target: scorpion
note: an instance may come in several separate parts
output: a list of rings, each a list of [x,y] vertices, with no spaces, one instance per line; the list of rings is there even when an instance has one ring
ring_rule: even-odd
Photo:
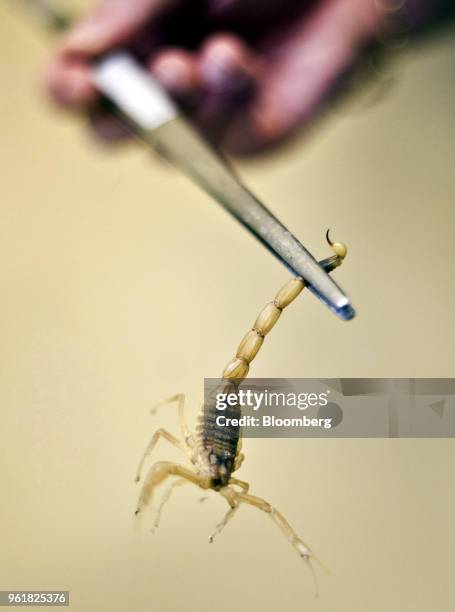
[[[185,454],[189,462],[188,466],[166,461],[155,462],[150,468],[143,484],[135,514],[139,514],[152,500],[156,487],[172,476],[176,477],[162,497],[154,522],[155,529],[159,526],[162,510],[175,488],[187,483],[192,483],[204,490],[213,490],[226,499],[229,509],[208,540],[213,541],[235,514],[241,504],[248,504],[268,514],[297,552],[310,566],[314,576],[311,560],[317,560],[313,552],[300,538],[283,515],[267,501],[249,493],[250,484],[233,476],[243,463],[242,441],[238,428],[232,426],[220,427],[216,425],[217,410],[213,401],[202,402],[198,416],[195,434],[191,434],[184,417],[185,395],[176,394],[152,408],[152,415],[163,405],[177,404],[182,440],[161,427],[153,435],[140,461],[135,482],[140,481],[144,463],[162,437]],[[288,281],[278,292],[273,300],[265,306],[258,316],[252,328],[243,338],[234,357],[223,370],[220,384],[222,388],[233,384],[238,385],[248,374],[250,363],[255,358],[267,335],[279,319],[283,310],[301,293],[305,286],[305,281],[297,276]],[[329,273],[341,264],[348,251],[344,243],[330,241],[328,229],[325,238],[335,254],[318,263]],[[230,408],[240,418],[240,406]]]

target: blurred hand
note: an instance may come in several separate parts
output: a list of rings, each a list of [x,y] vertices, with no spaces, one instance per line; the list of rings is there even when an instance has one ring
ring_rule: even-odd
[[[117,47],[128,47],[174,96],[189,115],[212,140],[234,154],[248,154],[274,146],[289,137],[300,127],[311,121],[340,79],[356,61],[364,48],[381,30],[385,13],[380,7],[384,0],[197,0],[104,0],[93,13],[69,32],[48,67],[46,81],[53,98],[64,107],[75,110],[92,109],[93,124],[98,134],[108,140],[117,140],[125,136],[125,131],[114,118],[95,111],[98,95],[90,80],[90,60]]]

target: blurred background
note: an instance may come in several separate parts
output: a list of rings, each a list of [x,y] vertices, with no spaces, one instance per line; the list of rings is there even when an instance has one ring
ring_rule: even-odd
[[[266,516],[245,506],[213,546],[207,540],[226,508],[214,493],[201,505],[199,490],[189,486],[177,491],[166,508],[158,533],[151,535],[151,513],[136,530],[133,515],[138,492],[133,482],[137,461],[156,427],[178,430],[174,408],[152,418],[147,412],[155,403],[179,391],[187,394],[187,416],[192,423],[202,396],[204,376],[217,377],[261,308],[288,278],[285,270],[216,204],[183,177],[133,144],[111,152],[96,144],[79,121],[56,112],[42,96],[40,75],[51,45],[4,5],[0,6],[2,175],[0,215],[0,279],[2,311],[0,322],[1,487],[0,524],[0,589],[70,589],[73,610],[307,610],[347,612],[415,612],[451,609],[455,594],[453,576],[454,440],[246,440],[246,460],[238,476],[252,483],[252,492],[274,503],[331,569],[329,576],[318,570],[322,597],[315,600],[311,575]],[[455,373],[455,282],[453,273],[455,120],[455,40],[451,32],[403,53],[388,67],[393,83],[386,96],[373,106],[371,83],[331,112],[310,135],[271,157],[238,165],[241,175],[251,187],[318,257],[328,256],[323,232],[330,226],[334,238],[347,242],[350,254],[335,276],[351,296],[359,316],[343,324],[306,293],[289,309],[265,344],[250,372],[255,377],[453,377]],[[175,450],[160,441],[154,458],[178,460]]]

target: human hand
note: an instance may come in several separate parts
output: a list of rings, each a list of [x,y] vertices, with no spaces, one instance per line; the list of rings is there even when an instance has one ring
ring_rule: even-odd
[[[76,25],[65,37],[47,69],[47,84],[52,96],[60,105],[73,110],[89,109],[97,134],[109,141],[118,140],[127,134],[115,118],[95,110],[98,94],[90,79],[90,61],[118,47],[128,47],[161,82],[212,141],[235,154],[249,154],[269,148],[292,136],[298,128],[309,123],[327,100],[340,79],[355,63],[365,47],[381,31],[388,11],[384,11],[385,0],[184,0],[103,0],[93,14]]]

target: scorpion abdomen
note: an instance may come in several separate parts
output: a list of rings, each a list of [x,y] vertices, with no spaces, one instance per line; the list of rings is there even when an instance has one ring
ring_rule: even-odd
[[[232,406],[228,404],[221,410],[217,408],[216,399],[218,393],[225,392],[225,385],[232,387],[232,383],[224,381],[204,405],[198,419],[197,435],[199,439],[199,444],[203,452],[212,483],[212,488],[219,489],[228,484],[235,465],[240,434],[240,428],[238,424],[232,424],[232,420],[238,423],[241,413],[239,404]],[[218,417],[223,417],[221,421]]]

